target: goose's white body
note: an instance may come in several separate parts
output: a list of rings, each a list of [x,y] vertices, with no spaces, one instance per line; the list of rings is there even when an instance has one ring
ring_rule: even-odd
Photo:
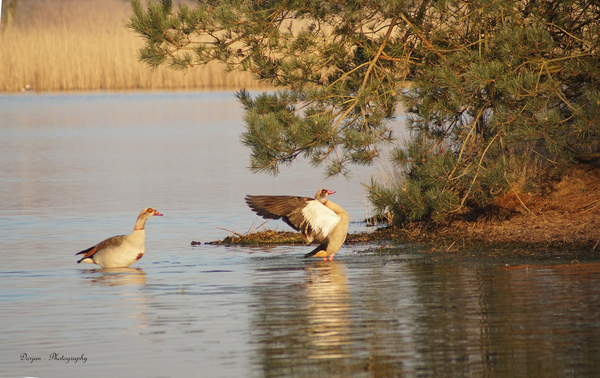
[[[163,216],[152,208],[147,208],[142,211],[138,217],[133,232],[129,235],[124,235],[114,236],[103,241],[85,250],[78,253],[84,255],[78,262],[92,263],[99,265],[104,268],[121,268],[130,266],[141,258],[145,252],[145,223],[147,219],[153,216]]]
[[[311,226],[314,231],[314,240],[321,242],[327,238],[335,227],[340,221],[341,217],[332,210],[318,201],[309,201],[306,206],[301,210],[304,218]],[[310,239],[309,243],[313,241]]]
[[[331,261],[343,244],[346,238],[349,222],[349,215],[342,207],[326,199],[328,195],[336,192],[322,189],[317,192],[314,198],[291,196],[256,196],[250,195],[246,196],[246,201],[250,208],[262,217],[269,219],[281,219],[296,230],[301,232],[308,244],[315,241],[321,243],[318,247],[309,253],[305,257],[313,256],[327,258]]]
[[[121,243],[112,246],[112,243],[97,251],[90,257],[83,259],[82,262],[90,263],[94,263],[105,268],[128,267],[141,258],[145,252],[145,230],[136,230],[131,234],[124,238]]]

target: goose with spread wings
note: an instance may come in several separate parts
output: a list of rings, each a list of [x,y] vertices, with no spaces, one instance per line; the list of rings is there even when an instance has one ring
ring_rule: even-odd
[[[332,261],[333,257],[339,250],[346,239],[349,222],[349,214],[341,207],[333,202],[328,200],[328,196],[336,192],[325,189],[321,189],[316,193],[315,198],[294,196],[247,195],[245,199],[247,204],[254,212],[266,219],[281,219],[294,229],[301,232],[308,244],[315,241],[320,244],[312,251],[308,253],[303,257],[323,257],[324,261],[328,259]]]

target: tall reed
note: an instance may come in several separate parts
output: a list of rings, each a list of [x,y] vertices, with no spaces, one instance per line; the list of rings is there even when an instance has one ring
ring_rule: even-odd
[[[154,71],[137,61],[138,51],[142,44],[141,39],[125,26],[131,12],[129,2],[122,0],[19,0],[16,15],[13,23],[0,32],[0,92],[12,92],[27,89],[42,91],[79,90],[233,89],[244,88],[261,88],[260,84],[247,73],[226,73],[223,65],[215,63],[202,68],[194,68],[185,73],[162,67]]]

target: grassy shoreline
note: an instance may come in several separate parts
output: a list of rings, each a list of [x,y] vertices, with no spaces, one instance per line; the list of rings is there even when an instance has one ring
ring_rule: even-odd
[[[8,93],[29,90],[37,91],[108,90],[182,90],[253,89],[268,88],[255,80],[247,73],[227,73],[223,65],[215,63],[183,73],[164,67],[154,71],[137,60],[138,51],[143,41],[125,26],[132,12],[128,1],[118,0],[20,0],[13,23],[0,33],[0,92]]]
[[[488,249],[508,251],[519,251],[534,250],[538,252],[558,251],[568,249],[586,250],[600,254],[599,243],[579,240],[567,240],[560,242],[523,240],[525,241],[511,240],[500,241],[495,239],[487,240],[474,235],[466,236],[462,233],[467,225],[455,226],[447,226],[429,227],[425,230],[404,229],[391,227],[382,228],[372,232],[365,232],[349,234],[345,243],[350,245],[389,242],[396,244],[418,244],[424,247],[428,252],[436,252],[453,253],[469,251],[475,249]],[[232,234],[220,240],[206,242],[192,241],[191,245],[223,245],[256,246],[279,245],[305,245],[304,240],[298,232],[278,231],[268,229],[244,235]]]

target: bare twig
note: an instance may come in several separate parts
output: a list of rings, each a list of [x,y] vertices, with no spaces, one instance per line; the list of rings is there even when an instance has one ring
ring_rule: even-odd
[[[237,235],[241,237],[245,236],[245,235],[238,233],[237,232],[226,229],[225,228],[217,227],[217,229],[220,229],[231,233],[235,235]]]
[[[498,136],[498,134],[496,134],[492,139],[486,148],[483,152],[481,158],[479,159],[479,163],[477,167],[477,171],[473,178],[469,187],[466,193],[463,197],[460,204],[456,209],[449,212],[450,213],[456,212],[460,210],[463,206],[469,194],[472,189],[474,184],[477,179],[479,172],[482,167],[483,160],[489,148],[490,148],[494,141]]]
[[[578,208],[578,210],[583,209],[600,201],[600,199],[593,201],[590,203],[585,205]],[[588,210],[590,209],[586,210],[586,211],[590,211]]]
[[[536,216],[524,203],[521,199],[508,180],[507,178],[506,180],[507,182],[512,191],[525,209],[531,214],[534,216]]]

